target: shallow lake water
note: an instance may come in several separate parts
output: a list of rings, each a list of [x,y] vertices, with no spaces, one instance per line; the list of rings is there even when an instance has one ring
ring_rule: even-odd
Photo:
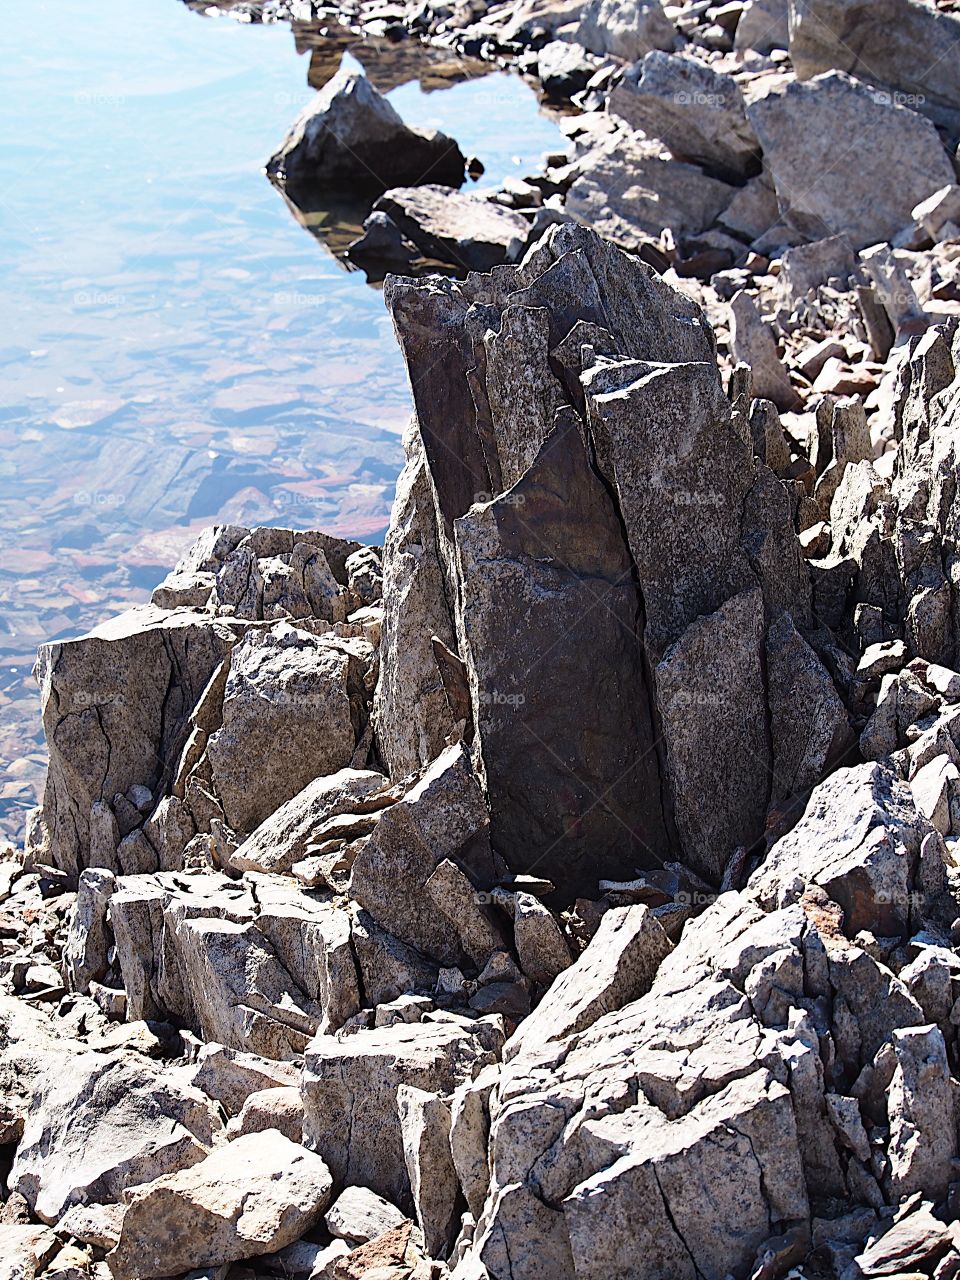
[[[410,124],[441,127],[487,166],[480,188],[526,172],[564,140],[526,83],[514,76],[401,46],[322,38],[319,29],[243,24],[194,12],[176,0],[33,0],[4,16],[0,86],[0,576],[0,832],[14,834],[33,799],[43,765],[36,692],[30,672],[37,643],[77,634],[148,593],[199,528],[218,521],[315,527],[379,542],[386,527],[409,405],[404,373],[380,293],[329,251],[338,229],[298,223],[261,170],[297,113],[345,56],[357,58]]]

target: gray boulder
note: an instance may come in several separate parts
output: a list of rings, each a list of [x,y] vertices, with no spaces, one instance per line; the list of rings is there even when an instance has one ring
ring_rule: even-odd
[[[912,210],[917,203],[954,180],[953,167],[932,123],[868,84],[839,71],[829,71],[806,82],[784,81],[747,105],[747,116],[755,131],[774,181],[781,212],[788,223],[810,240],[844,234],[855,249],[889,239],[912,222]],[[899,175],[896,184],[885,180],[892,168]]]
[[[362,73],[341,69],[319,92],[298,117],[281,146],[268,163],[268,174],[282,181],[292,195],[313,190],[382,191],[390,187],[428,182],[459,186],[464,180],[465,160],[456,143],[441,132],[412,129]]]

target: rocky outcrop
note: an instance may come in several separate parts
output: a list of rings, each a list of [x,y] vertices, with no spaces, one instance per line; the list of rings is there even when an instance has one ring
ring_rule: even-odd
[[[517,870],[533,865],[574,892],[590,892],[600,877],[621,877],[680,848],[687,863],[718,879],[733,849],[760,836],[769,795],[770,746],[763,723],[790,715],[788,705],[770,706],[760,656],[767,628],[788,611],[800,628],[809,624],[809,589],[789,519],[787,494],[757,461],[717,378],[712,337],[703,315],[640,266],[584,231],[557,227],[520,268],[459,284],[390,282],[387,295],[410,371],[422,447],[432,483],[437,535],[433,610],[449,609],[469,689],[474,756],[489,798],[493,847]],[[512,334],[525,338],[533,328],[536,372],[518,413],[502,397]],[[704,819],[701,788],[716,793],[721,776],[728,801]],[[743,760],[742,782],[729,788],[730,761]],[[389,739],[401,731],[381,714],[378,730]],[[772,484],[771,498],[761,507],[753,495]],[[582,709],[575,726],[567,713],[571,703]],[[593,652],[597,666],[584,667],[584,652]],[[393,664],[388,634],[382,662]]]

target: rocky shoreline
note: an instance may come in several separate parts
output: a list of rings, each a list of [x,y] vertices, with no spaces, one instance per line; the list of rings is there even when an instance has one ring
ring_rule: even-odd
[[[549,166],[538,196],[483,202],[520,220],[483,271],[430,274],[409,201],[382,180],[383,155],[402,170],[464,162],[453,139],[412,134],[361,75],[339,74],[277,152],[276,177],[363,161],[363,146],[380,147],[378,181],[384,187],[368,233],[407,243],[414,275],[390,275],[383,287],[413,391],[403,473],[383,549],[308,530],[221,525],[204,532],[143,606],[39,653],[49,767],[42,806],[0,861],[0,1280],[865,1280],[960,1276],[960,196],[947,143],[951,80],[910,63],[909,48],[858,55],[874,67],[872,89],[816,42],[856,5],[809,0],[786,30],[772,3],[634,7],[631,26],[611,1],[477,11],[361,7],[352,17],[426,32],[481,56],[536,57],[541,75],[564,51],[591,59],[572,159]],[[707,225],[653,227],[651,208],[724,187]],[[887,1],[907,33],[960,23],[950,9]],[[867,122],[834,172],[810,149],[849,118]],[[315,6],[239,7],[317,21]],[[604,174],[635,179],[618,207]],[[804,28],[808,11],[829,8],[832,22]],[[797,185],[791,165],[824,181]]]

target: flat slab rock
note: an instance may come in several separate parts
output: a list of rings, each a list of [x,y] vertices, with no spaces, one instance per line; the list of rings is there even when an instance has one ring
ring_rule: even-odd
[[[405,237],[417,246],[424,255],[469,270],[488,270],[506,260],[512,245],[525,243],[530,225],[520,214],[478,196],[460,193],[448,187],[430,184],[411,187],[400,187],[389,190],[376,202],[375,210],[384,212],[393,220]]]

